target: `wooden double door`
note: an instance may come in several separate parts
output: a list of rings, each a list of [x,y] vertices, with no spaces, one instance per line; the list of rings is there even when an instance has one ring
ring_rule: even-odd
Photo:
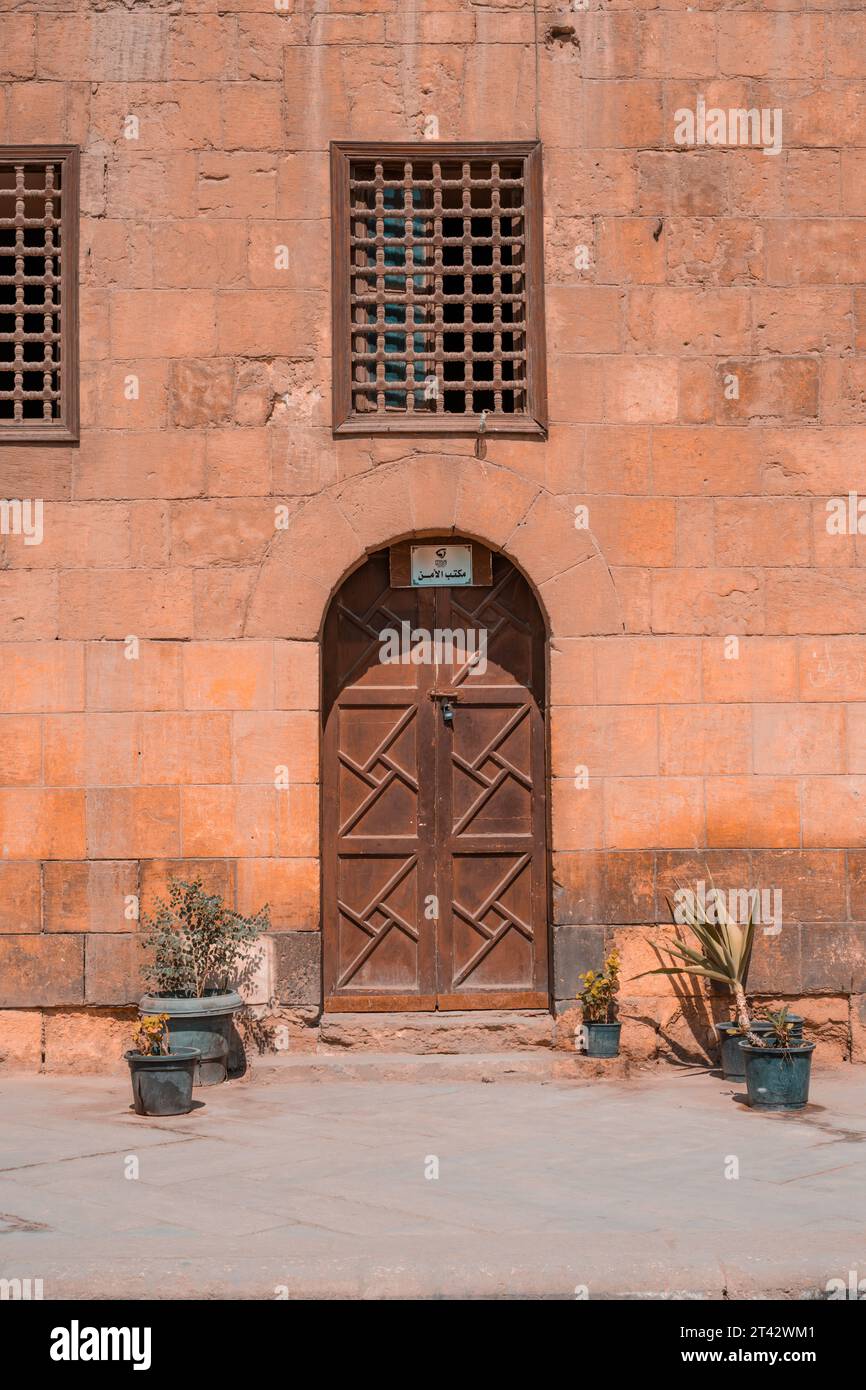
[[[374,555],[346,581],[331,603],[324,636],[323,691],[323,913],[325,1009],[348,1011],[533,1008],[548,1006],[547,923],[546,784],[544,717],[545,635],[540,610],[526,581],[503,556],[493,555],[492,582],[484,587],[391,588],[388,550]]]

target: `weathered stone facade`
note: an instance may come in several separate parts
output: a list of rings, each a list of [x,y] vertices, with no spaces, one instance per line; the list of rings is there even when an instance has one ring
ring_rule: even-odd
[[[262,998],[307,1011],[319,1005],[319,635],[330,595],[367,551],[411,534],[456,531],[502,549],[532,581],[549,624],[553,996],[562,1008],[614,940],[624,954],[626,1045],[636,1055],[695,1050],[695,1011],[664,979],[632,980],[655,961],[647,945],[675,879],[782,888],[783,931],[759,936],[752,981],[765,997],[796,999],[838,1056],[866,1054],[866,538],[827,532],[827,499],[866,489],[866,10],[814,7],[588,1],[590,8],[506,0],[264,0],[178,0],[124,8],[107,0],[25,0],[0,6],[0,144],[73,142],[82,146],[80,446],[0,443],[0,497],[45,498],[44,544],[0,536],[0,1052],[9,1064],[53,1070],[114,1064],[139,987],[132,898],[146,906],[173,870],[197,870],[244,910],[271,902],[275,931]],[[549,440],[490,439],[480,460],[472,439],[331,437],[328,141],[423,139],[434,117],[441,140],[543,140]],[[782,149],[677,145],[675,111],[706,106],[783,111]],[[273,788],[274,765],[289,765],[289,796]],[[275,246],[289,247],[288,269],[275,269]]]

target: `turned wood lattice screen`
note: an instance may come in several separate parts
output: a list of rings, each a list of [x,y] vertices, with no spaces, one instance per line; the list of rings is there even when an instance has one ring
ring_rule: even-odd
[[[78,428],[77,328],[78,152],[76,147],[0,147],[0,441],[76,439]]]
[[[334,311],[334,426],[337,433],[408,432],[474,433],[478,431],[541,434],[545,427],[540,148],[538,144],[474,145],[376,145],[332,144]]]

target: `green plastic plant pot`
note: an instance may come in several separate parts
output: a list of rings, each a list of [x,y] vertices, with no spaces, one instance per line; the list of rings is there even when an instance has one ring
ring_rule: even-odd
[[[615,1057],[619,1055],[621,1023],[617,1022],[588,1022],[584,1024],[586,1041],[586,1055],[594,1057]]]
[[[192,1107],[192,1092],[195,1069],[201,1055],[196,1048],[181,1048],[164,1055],[143,1054],[132,1050],[124,1054],[130,1069],[134,1110],[138,1115],[167,1116],[188,1113]]]
[[[816,1044],[812,1042],[801,1043],[786,1049],[778,1047],[757,1047],[742,1040],[739,1045],[745,1061],[745,1076],[749,1105],[755,1108],[772,1111],[800,1110],[808,1103],[812,1054]]]
[[[243,1006],[243,1000],[236,991],[222,993],[210,992],[201,997],[188,997],[154,994],[144,996],[139,1003],[140,1014],[168,1014],[168,1034],[171,1049],[194,1048],[201,1054],[196,1070],[195,1084],[202,1086],[215,1085],[225,1081],[234,1014]]]
[[[726,1079],[745,1079],[745,1065],[739,1046],[743,1036],[735,1022],[726,1021],[714,1025],[720,1041],[720,1056],[722,1072]],[[760,1036],[770,1031],[773,1026],[766,1020],[753,1020],[751,1024],[752,1030]]]

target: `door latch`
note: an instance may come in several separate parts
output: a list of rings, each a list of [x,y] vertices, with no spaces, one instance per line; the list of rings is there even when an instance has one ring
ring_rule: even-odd
[[[430,698],[441,705],[443,721],[447,726],[453,726],[455,706],[459,697],[458,695],[441,691],[431,691]]]

